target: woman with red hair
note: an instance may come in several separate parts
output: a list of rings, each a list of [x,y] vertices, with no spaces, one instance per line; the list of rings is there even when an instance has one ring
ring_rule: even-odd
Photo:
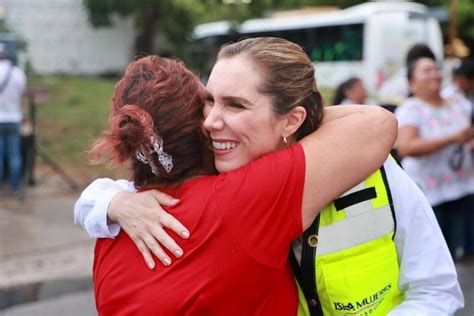
[[[296,315],[298,305],[297,291],[287,257],[292,241],[307,228],[324,205],[369,175],[382,164],[395,139],[396,121],[389,113],[374,107],[336,107],[326,111],[323,123],[316,107],[306,110],[301,102],[320,102],[313,75],[308,68],[306,79],[310,83],[307,96],[283,111],[275,114],[275,101],[256,89],[263,75],[255,75],[236,89],[249,100],[230,96],[226,108],[214,104],[213,96],[207,92],[197,78],[179,62],[151,55],[131,63],[116,88],[112,101],[108,129],[91,150],[99,161],[108,158],[112,164],[131,163],[133,184],[141,191],[158,189],[179,199],[180,203],[167,211],[190,229],[192,234],[182,245],[186,255],[169,266],[158,266],[152,271],[142,264],[142,258],[131,238],[123,231],[114,239],[99,239],[96,244],[94,266],[94,285],[97,308],[101,315]],[[245,58],[233,57],[218,66],[239,75],[255,71],[252,62]],[[216,115],[220,111],[232,111],[235,115],[227,124],[226,134],[215,131],[221,123]],[[296,45],[287,43],[286,53],[298,56],[305,53]],[[297,142],[300,130],[312,126],[319,129]],[[226,171],[216,176],[211,148],[219,158],[215,165]],[[330,148],[343,148],[353,153],[349,158]],[[218,83],[222,79],[216,68],[210,82]],[[230,141],[231,131],[238,140]],[[375,139],[371,135],[386,131]],[[214,85],[213,93],[220,93]],[[327,161],[324,168],[318,167]]]

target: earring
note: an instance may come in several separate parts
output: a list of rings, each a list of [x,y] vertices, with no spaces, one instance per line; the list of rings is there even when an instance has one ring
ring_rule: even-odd
[[[283,137],[283,142],[286,144],[288,144],[286,136]]]

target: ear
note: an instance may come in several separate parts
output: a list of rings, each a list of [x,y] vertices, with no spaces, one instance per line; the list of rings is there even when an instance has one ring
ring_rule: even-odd
[[[283,123],[283,135],[281,136],[291,138],[301,126],[305,119],[307,114],[305,108],[301,106],[297,106],[288,113],[285,116]]]
[[[413,82],[413,80],[410,82],[408,82],[408,86],[410,91],[412,92],[410,93],[416,93],[417,87],[416,83]]]

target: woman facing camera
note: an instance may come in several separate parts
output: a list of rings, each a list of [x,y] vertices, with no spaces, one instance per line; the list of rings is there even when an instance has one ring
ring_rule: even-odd
[[[442,77],[434,58],[423,57],[412,61],[408,66],[408,71],[407,75],[411,91],[413,95],[400,105],[396,112],[399,122],[399,136],[397,142],[398,152],[403,159],[402,164],[406,171],[423,191],[433,208],[446,240],[453,258],[457,258],[459,248],[464,248],[464,255],[474,257],[474,169],[472,157],[472,142],[474,134],[474,129],[471,125],[471,105],[454,96],[445,100],[440,94]]]
[[[358,107],[336,108],[327,111],[323,123],[321,98],[316,88],[311,64],[302,50],[293,43],[269,40],[266,44],[278,46],[281,53],[301,66],[306,72],[302,82],[291,87],[284,82],[279,83],[287,90],[291,88],[296,94],[286,99],[276,98],[278,92],[267,90],[265,68],[259,68],[247,54],[221,56],[210,77],[207,92],[196,77],[176,61],[150,56],[132,63],[117,86],[112,102],[108,130],[91,151],[100,157],[106,157],[118,164],[131,162],[134,186],[141,191],[158,189],[182,201],[167,210],[190,230],[191,237],[182,243],[182,250],[187,254],[168,267],[158,266],[152,271],[142,264],[142,258],[131,238],[122,231],[115,240],[101,239],[97,241],[94,266],[94,279],[97,307],[100,314],[173,315],[183,314],[204,315],[296,315],[298,304],[296,287],[287,258],[292,241],[312,223],[319,210],[340,194],[364,179],[382,164],[395,139],[396,121],[390,114],[377,108]],[[216,176],[211,149],[216,157],[216,165],[223,173]],[[302,135],[320,127],[317,131],[301,139]],[[342,153],[349,149],[353,154],[348,158]],[[235,79],[249,78],[236,86]],[[222,113],[227,113],[224,123]],[[288,71],[294,68],[288,63]],[[382,137],[371,137],[375,133]]]

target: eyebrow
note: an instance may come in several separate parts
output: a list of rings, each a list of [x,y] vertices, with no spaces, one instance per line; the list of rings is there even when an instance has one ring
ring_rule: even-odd
[[[244,104],[250,105],[254,105],[251,102],[244,98],[233,96],[227,96],[223,97],[223,100],[227,102],[236,101],[238,101]]]
[[[207,91],[206,90],[205,96],[205,100],[210,102],[214,102],[214,98],[211,93],[210,93]]]

